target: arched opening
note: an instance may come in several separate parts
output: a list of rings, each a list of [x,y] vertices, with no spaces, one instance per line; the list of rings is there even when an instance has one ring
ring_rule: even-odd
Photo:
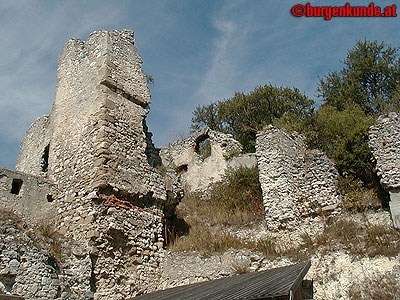
[[[210,156],[211,156],[211,142],[210,138],[208,134],[203,134],[205,135],[200,135],[200,136],[196,138],[195,143],[194,149],[196,153],[200,155],[203,158],[201,159],[205,159]]]

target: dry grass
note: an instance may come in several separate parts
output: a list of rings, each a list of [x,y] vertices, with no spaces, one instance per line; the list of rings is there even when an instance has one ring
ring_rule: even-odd
[[[193,250],[201,251],[204,255],[210,255],[216,253],[221,253],[231,248],[241,249],[246,248],[261,252],[266,257],[271,260],[284,256],[289,257],[295,261],[301,261],[316,253],[316,251],[322,251],[326,253],[343,250],[356,257],[361,256],[373,257],[377,256],[396,257],[400,251],[400,241],[398,231],[388,226],[380,225],[360,224],[352,220],[340,219],[335,218],[329,221],[321,233],[311,236],[307,234],[302,235],[303,242],[296,247],[286,247],[279,243],[273,239],[258,240],[257,242],[245,242],[229,234],[225,233],[221,230],[212,230],[202,225],[197,225],[191,228],[188,235],[177,238],[171,248],[174,251]]]
[[[241,168],[235,171],[229,171],[222,182],[212,185],[210,196],[206,199],[194,194],[185,196],[177,210],[178,217],[182,219],[191,227],[188,234],[175,238],[171,249],[176,251],[189,250],[200,250],[206,255],[223,252],[230,248],[247,248],[262,252],[264,256],[272,260],[279,257],[286,256],[298,261],[303,260],[312,255],[317,251],[327,252],[344,251],[355,256],[365,256],[374,257],[380,255],[390,257],[396,256],[400,251],[400,245],[399,232],[389,226],[369,224],[367,220],[363,223],[357,222],[351,219],[342,217],[330,218],[325,221],[323,232],[311,236],[305,233],[302,236],[303,241],[298,247],[287,247],[272,239],[249,242],[242,241],[230,234],[224,233],[224,228],[231,226],[240,226],[259,223],[263,218],[262,194],[258,177],[258,168],[249,169]],[[377,193],[362,186],[362,183],[354,180],[344,179],[341,183],[341,188],[347,188],[347,208],[351,211],[364,211],[374,206],[379,200]],[[215,231],[216,227],[221,229]]]
[[[351,220],[345,219],[333,219],[327,223],[323,231],[319,234],[312,236],[305,234],[302,237],[304,242],[296,249],[285,249],[286,255],[296,258],[296,256],[311,255],[319,249],[322,249],[328,252],[337,251],[342,249],[355,256],[365,256],[374,257],[380,255],[388,257],[395,257],[400,251],[400,244],[399,233],[393,228],[389,226],[379,225],[372,225],[367,223],[361,224]]]
[[[0,226],[1,234],[9,234],[17,239],[13,241],[23,242],[41,249],[49,251],[50,258],[56,262],[60,262],[61,260],[62,247],[61,236],[55,229],[53,223],[49,221],[43,221],[40,223],[33,226],[33,229],[28,227],[22,218],[16,214],[4,208],[0,208]],[[15,232],[10,232],[11,229]]]
[[[41,248],[49,251],[50,256],[53,261],[58,262],[62,262],[62,240],[61,242],[62,237],[55,228],[53,224],[49,222],[42,221],[34,226],[36,237],[35,242],[37,246]]]
[[[190,228],[189,233],[184,234],[183,230],[180,231],[178,227],[174,228],[171,238],[172,244],[170,248],[175,251],[192,250],[199,250],[205,255],[209,255],[226,251],[230,248],[249,248],[253,246],[248,243],[243,242],[230,234],[225,233],[221,230],[215,230],[215,227],[234,226],[241,226],[251,224],[261,220],[263,215],[263,211],[261,189],[258,179],[258,171],[255,167],[251,169],[241,168],[235,171],[229,171],[226,175],[223,182],[213,184],[209,197],[205,199],[205,197],[197,194],[186,195],[176,210],[178,219],[183,219]]]
[[[7,233],[5,232],[4,232],[8,226],[11,226],[18,229],[22,229],[23,225],[23,222],[21,217],[9,210],[2,208],[0,208],[0,227],[1,233]]]
[[[251,246],[253,249],[263,253],[264,256],[271,260],[273,260],[280,256],[283,256],[283,252],[281,247],[273,240],[259,240]]]
[[[202,226],[195,226],[190,229],[188,236],[177,237],[173,243],[170,248],[173,251],[183,251],[187,250],[196,251],[201,251],[204,256],[209,256],[215,253],[221,253],[231,248],[244,248],[248,246],[238,239],[229,234],[223,232],[219,230],[216,230],[213,232],[209,229]]]
[[[353,212],[364,212],[371,209],[379,209],[383,206],[387,205],[388,198],[388,194],[378,185],[373,185],[370,187],[366,186],[362,181],[349,176],[348,178],[339,177],[338,184],[338,190],[341,194],[345,196],[344,206],[348,211]]]
[[[386,273],[384,274],[376,274],[370,278],[366,278],[360,282],[353,282],[350,288],[349,293],[349,299],[352,300],[364,299],[365,300],[396,300],[400,299],[400,288],[398,280],[390,273]]]
[[[257,222],[263,219],[264,210],[263,208],[261,188],[258,179],[258,168],[238,168],[240,169],[228,171],[222,182],[213,184],[208,197],[200,194],[194,194],[186,195],[177,209],[178,216],[183,219],[192,226],[202,224],[206,226],[221,225],[229,226],[230,225],[244,225]]]
[[[248,273],[250,271],[250,267],[248,263],[249,262],[237,261],[233,261],[231,264],[231,269],[232,267],[233,274],[238,274],[236,275]]]

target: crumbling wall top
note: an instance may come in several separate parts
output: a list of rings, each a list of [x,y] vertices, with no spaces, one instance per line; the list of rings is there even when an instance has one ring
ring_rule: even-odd
[[[230,135],[215,131],[206,128],[198,131],[191,136],[185,139],[179,140],[161,148],[160,153],[163,165],[168,168],[176,170],[179,174],[186,191],[188,192],[207,191],[211,183],[221,180],[222,176],[229,165],[230,156],[239,154],[242,150],[242,145]],[[241,162],[236,160],[236,165],[244,164],[252,159],[248,158]]]
[[[373,155],[376,161],[377,172],[381,179],[381,184],[388,189],[393,189],[400,188],[400,113],[395,113],[393,112],[386,115],[383,115],[379,117],[375,125],[370,127],[369,138],[369,144],[372,150]]]
[[[164,165],[172,167],[178,167],[194,160],[198,159],[198,163],[202,163],[200,156],[193,155],[193,153],[200,153],[199,144],[208,139],[211,146],[211,151],[216,148],[220,149],[221,155],[227,158],[233,153],[240,153],[242,150],[242,145],[237,141],[230,134],[226,134],[206,128],[203,128],[187,138],[176,141],[164,147],[161,147],[160,153]]]
[[[338,207],[343,199],[336,190],[338,173],[332,161],[323,153],[317,150],[308,150],[304,137],[296,132],[292,132],[269,125],[257,134],[256,152],[259,170],[259,178],[263,194],[263,199],[267,224],[270,230],[287,229],[295,229],[300,223],[311,222],[312,218],[324,213],[338,212]]]
[[[16,164],[16,170],[22,172],[33,175],[46,177],[48,165],[48,147],[51,137],[51,130],[48,116],[42,116],[33,123],[26,132],[21,142],[20,149]]]
[[[63,71],[68,72],[72,72],[76,69],[80,69],[84,64],[86,73],[91,73],[95,85],[102,84],[115,91],[124,97],[137,104],[144,106],[148,105],[151,101],[150,92],[147,85],[147,75],[141,71],[142,60],[138,51],[134,44],[135,40],[133,31],[129,30],[118,31],[112,30],[110,31],[96,31],[91,34],[86,42],[79,39],[72,39],[66,43],[60,56],[59,73]]]
[[[86,43],[76,38],[68,41],[60,55],[55,99],[50,117],[52,132],[49,150],[49,169],[48,176],[59,184],[76,188],[86,187],[89,194],[92,189],[101,188],[113,189],[120,193],[129,194],[135,197],[152,197],[159,200],[164,200],[166,196],[163,180],[154,168],[154,150],[145,120],[149,111],[150,93],[147,84],[147,78],[141,68],[142,60],[138,51],[134,45],[134,32],[127,30],[113,31],[100,31],[92,33]]]

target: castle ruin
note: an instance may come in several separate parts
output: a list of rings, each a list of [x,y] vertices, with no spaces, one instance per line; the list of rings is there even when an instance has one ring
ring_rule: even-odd
[[[164,244],[165,205],[168,195],[165,181],[155,169],[161,160],[151,141],[151,134],[147,131],[146,118],[149,111],[150,97],[146,76],[141,69],[142,60],[134,44],[134,36],[131,30],[93,32],[86,43],[76,38],[66,43],[59,59],[56,92],[51,114],[40,118],[28,129],[23,139],[15,171],[1,170],[2,182],[8,185],[11,180],[13,198],[9,201],[9,196],[2,198],[2,203],[7,202],[6,207],[13,207],[13,202],[17,203],[16,210],[32,218],[36,212],[47,212],[47,218],[53,217],[58,230],[76,244],[74,256],[79,258],[84,269],[64,263],[64,271],[56,276],[61,281],[84,274],[87,278],[70,286],[60,283],[57,295],[62,299],[123,299],[153,288],[159,274],[158,269]],[[49,299],[39,296],[40,288],[30,290],[19,285],[19,289],[10,291],[35,299]],[[33,205],[31,198],[40,203]],[[18,206],[23,206],[25,210],[19,210]]]
[[[400,137],[400,114],[392,112],[386,115],[383,115],[379,117],[375,125],[371,126],[369,136],[369,144],[372,150],[373,155],[376,162],[377,173],[380,178],[381,185],[389,192],[390,198],[390,202],[389,202],[393,223],[396,228],[400,229]]]
[[[50,115],[39,118],[30,127],[23,138],[15,170],[0,168],[0,208],[22,215],[25,221],[4,218],[6,226],[0,234],[0,262],[0,292],[22,295],[27,299],[102,299],[120,300],[158,289],[161,275],[161,264],[164,258],[168,223],[174,214],[174,208],[183,196],[183,192],[205,192],[211,183],[221,180],[226,171],[231,168],[258,166],[268,230],[295,230],[300,223],[310,224],[321,215],[339,213],[342,200],[336,189],[337,172],[333,163],[322,153],[316,150],[308,150],[303,136],[267,125],[257,136],[256,154],[239,155],[243,147],[231,136],[204,128],[190,137],[158,149],[154,147],[146,123],[151,99],[146,77],[141,68],[142,60],[135,46],[134,33],[129,30],[117,31],[101,31],[92,33],[86,42],[74,38],[65,44],[59,59],[55,98]],[[390,115],[372,128],[371,144],[377,154],[378,166],[382,179],[392,195],[392,211],[398,201],[398,175],[387,157],[396,147],[398,139],[389,133],[399,124],[398,116]],[[46,253],[36,244],[34,234],[24,227],[43,222],[50,223],[63,237],[61,243],[70,250],[66,253]],[[22,231],[18,239],[9,238],[10,232]],[[381,129],[384,124],[392,124],[388,131]],[[385,153],[379,154],[380,144],[384,145]]]
[[[235,169],[241,167],[251,168],[257,165],[255,154],[241,154],[243,146],[230,135],[215,131],[205,128],[184,139],[176,141],[160,149],[160,154],[163,166],[169,169],[175,170],[180,179],[186,193],[197,193],[201,192],[206,195],[211,184],[222,180],[222,177],[228,169]]]
[[[324,214],[338,214],[343,199],[336,190],[338,174],[333,162],[323,153],[317,150],[308,150],[303,136],[295,132],[291,132],[269,125],[257,134],[256,150],[259,170],[259,179],[262,187],[266,222],[269,229],[273,231],[284,229],[294,230],[300,223],[313,222],[314,218]]]

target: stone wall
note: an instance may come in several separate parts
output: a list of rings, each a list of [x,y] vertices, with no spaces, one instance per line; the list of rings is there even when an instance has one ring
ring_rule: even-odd
[[[55,211],[59,201],[59,195],[60,191],[57,189],[56,185],[44,179],[5,168],[0,167],[0,207],[5,208],[23,215],[32,221],[40,221],[41,219],[45,219],[49,216],[54,216]]]
[[[232,138],[232,136],[208,129],[202,129],[186,139],[179,140],[168,145],[160,149],[160,155],[164,166],[176,170],[184,187],[186,192],[206,192],[210,184],[221,180],[223,175],[228,168],[249,167],[254,167],[256,163],[255,155],[250,154],[240,155],[242,148],[241,144]],[[202,147],[203,141],[207,143]]]
[[[48,116],[42,116],[35,121],[26,132],[21,142],[20,150],[16,164],[16,170],[22,172],[33,175],[47,177],[49,147],[51,135],[51,130],[49,126],[49,120]]]
[[[93,32],[86,42],[74,38],[66,43],[59,59],[55,99],[49,117],[42,117],[33,124],[23,139],[17,168],[30,174],[46,177],[58,186],[60,192],[55,206],[54,223],[59,232],[74,244],[74,255],[90,262],[90,267],[82,272],[93,299],[124,299],[153,289],[159,277],[159,263],[163,254],[165,217],[164,210],[167,199],[169,210],[173,210],[174,201],[179,200],[178,183],[169,180],[168,199],[166,185],[162,176],[156,169],[162,161],[151,140],[151,134],[146,127],[146,117],[149,112],[150,94],[147,84],[147,78],[141,69],[142,61],[134,43],[134,36],[131,30]],[[72,268],[80,267],[72,262]],[[86,291],[79,295],[84,299]],[[42,195],[42,190],[35,191]]]
[[[257,134],[256,152],[258,161],[259,179],[262,187],[266,221],[270,230],[289,229],[296,229],[299,223],[308,222],[314,217],[325,213],[338,212],[338,207],[342,200],[336,189],[338,173],[333,163],[322,153],[317,150],[308,151],[303,136],[295,132],[291,132],[269,125]]]
[[[91,286],[95,299],[125,299],[126,297],[153,290],[158,281],[159,273],[158,267],[163,254],[164,238],[164,220],[163,205],[147,198],[147,202],[141,201],[134,203],[119,199],[121,196],[98,194],[94,193],[90,195],[71,195],[59,204],[57,217],[59,226],[58,231],[81,246],[75,250],[83,256],[90,256],[92,263]]]
[[[392,112],[387,115],[380,116],[375,125],[370,127],[369,138],[369,142],[376,164],[377,173],[380,178],[380,182],[385,189],[389,191],[391,201],[389,202],[393,221],[395,227],[400,228],[400,114]]]
[[[164,180],[154,167],[157,163],[154,157],[155,150],[146,127],[145,119],[149,111],[150,96],[145,75],[141,69],[141,59],[134,45],[133,31],[102,31],[91,34],[88,41],[72,40],[66,44],[60,58],[55,101],[50,116],[54,127],[50,145],[49,168],[49,177],[63,186],[66,193],[59,206],[59,217],[60,231],[82,244],[81,251],[90,255],[92,263],[91,284],[95,299],[123,299],[151,289],[157,281],[159,260],[160,262],[164,239],[163,234],[164,218],[163,209],[166,193]]]
[[[89,256],[76,255],[72,253],[77,246],[59,236],[52,248],[48,243],[49,235],[48,227],[38,231],[38,225],[33,226],[32,222],[27,223],[24,219],[4,208],[0,208],[0,290],[8,294],[19,295],[27,299],[43,300],[52,299],[70,299],[77,300],[94,298],[90,288],[91,262]]]
[[[65,46],[60,56],[57,84],[54,103],[50,118],[53,130],[50,146],[49,161],[49,178],[62,185],[72,185],[80,187],[88,186],[92,188],[101,187],[109,187],[126,193],[143,197],[147,195],[162,200],[166,199],[163,180],[152,166],[152,161],[147,154],[152,146],[148,140],[145,119],[149,111],[150,96],[145,75],[141,69],[142,60],[134,44],[133,32],[128,30],[120,31],[102,31],[92,33],[87,42],[76,39],[69,41]]]

